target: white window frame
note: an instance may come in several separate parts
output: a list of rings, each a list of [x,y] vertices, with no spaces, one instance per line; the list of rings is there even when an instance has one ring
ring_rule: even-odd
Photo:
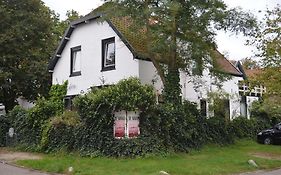
[[[71,48],[71,59],[70,76],[77,76],[81,75],[81,65],[82,55],[81,46],[79,46]]]
[[[102,71],[106,71],[115,69],[116,59],[116,48],[115,39],[116,38],[113,37],[109,38],[102,40]],[[109,52],[111,47],[108,46],[112,46],[110,45],[113,44],[113,52]],[[107,61],[110,60],[110,57],[113,57],[111,61]],[[113,53],[113,55],[111,55],[109,54]],[[113,62],[109,64],[108,62]]]

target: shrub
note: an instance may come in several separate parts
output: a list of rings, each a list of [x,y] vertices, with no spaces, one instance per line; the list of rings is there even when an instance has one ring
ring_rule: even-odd
[[[148,137],[143,134],[136,139],[115,139],[113,135],[114,118],[113,113],[115,111],[122,110],[133,111],[137,110],[141,111],[140,122],[140,127],[143,128],[142,125],[145,117],[144,113],[151,110],[155,106],[156,98],[152,87],[147,85],[142,85],[138,79],[134,78],[128,78],[130,79],[122,80],[115,85],[101,89],[95,89],[90,93],[75,99],[74,103],[77,108],[83,124],[78,128],[75,148],[78,149],[85,154],[98,154],[114,156],[127,156],[130,152],[130,156],[142,155],[155,149],[158,149],[158,143],[152,137]],[[146,133],[142,129],[140,133]]]
[[[181,104],[170,104],[168,103],[156,105],[156,99],[152,87],[147,85],[142,85],[138,79],[133,78],[120,81],[115,85],[99,89],[94,89],[88,94],[75,98],[74,103],[78,111],[63,111],[63,95],[66,91],[66,85],[60,86],[56,85],[51,89],[49,99],[42,98],[37,100],[36,106],[29,111],[16,107],[9,113],[8,118],[11,124],[15,129],[18,134],[20,142],[28,147],[36,147],[41,151],[50,152],[63,150],[64,151],[79,151],[82,155],[91,156],[98,156],[131,157],[140,156],[152,153],[161,153],[171,151],[187,152],[192,149],[199,149],[203,144],[210,143],[214,143],[222,145],[233,143],[236,138],[255,137],[257,132],[268,127],[264,121],[256,120],[249,120],[241,117],[232,121],[226,120],[224,117],[218,116],[207,119],[200,116],[195,104],[186,101]],[[114,112],[121,110],[133,111],[140,110],[139,125],[142,133],[137,138],[131,139],[126,138],[120,139],[115,139],[113,134],[114,120]],[[1,129],[8,130],[0,124]]]
[[[40,145],[41,150],[47,152],[53,151],[57,151],[63,149],[66,151],[74,150],[73,149],[76,140],[76,136],[75,135],[77,128],[80,124],[80,119],[77,113],[73,111],[65,111],[63,114],[55,117],[51,118],[49,122],[44,125],[44,128]]]
[[[16,132],[18,136],[19,144],[24,145],[28,149],[37,147],[41,140],[42,132],[47,121],[52,117],[63,112],[64,107],[63,98],[66,94],[67,82],[62,85],[53,85],[50,90],[49,97],[47,98],[42,97],[37,100],[34,107],[27,111],[18,106],[16,106],[13,110],[9,112],[8,117],[12,127],[14,127]]]
[[[281,122],[281,110],[280,97],[274,96],[270,97],[266,97],[265,99],[258,101],[254,102],[251,109],[251,118],[255,118],[259,120],[263,120],[264,122],[269,123],[272,125],[274,125],[280,122]]]
[[[226,144],[230,144],[234,142],[234,136],[230,129],[230,122],[226,121],[224,118],[220,117],[212,117],[209,119],[205,120],[204,126],[205,132],[206,142],[209,143],[214,143],[222,145]]]
[[[153,114],[148,116],[144,122],[143,129],[144,130],[151,135],[155,135],[158,139],[162,141],[163,145],[165,146],[164,149],[170,149],[174,151],[182,151],[186,152],[193,148],[193,149],[197,149],[201,147],[203,143],[203,131],[200,122],[201,118],[195,106],[185,101],[184,104],[180,104],[175,106],[171,104],[166,104],[158,105],[156,109],[154,110]]]
[[[9,122],[6,116],[0,116],[0,147],[5,146],[6,142],[6,133],[8,132],[9,128]]]
[[[11,124],[11,128],[12,126],[15,130],[15,132],[17,135],[18,142],[21,144],[30,145],[30,146],[36,144],[35,140],[35,136],[33,130],[30,129],[33,127],[33,123],[31,122],[29,117],[28,115],[28,111],[19,106],[15,106],[8,114],[8,118]]]
[[[232,121],[230,126],[231,128],[232,133],[234,133],[235,137],[238,138],[255,138],[257,133],[264,129],[269,128],[270,126],[270,124],[263,121],[254,119],[248,120],[247,118],[243,117],[238,117]]]

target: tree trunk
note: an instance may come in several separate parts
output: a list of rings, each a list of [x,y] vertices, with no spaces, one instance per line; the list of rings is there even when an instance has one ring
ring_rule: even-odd
[[[179,104],[181,103],[181,91],[180,78],[179,69],[177,65],[177,36],[176,38],[177,30],[177,12],[175,12],[173,18],[171,36],[170,55],[170,57],[168,65],[168,72],[166,76],[165,77],[164,91],[163,94],[164,100],[166,103]]]
[[[172,70],[168,70],[168,72],[165,78],[166,79],[166,83],[165,84],[163,93],[164,101],[165,103],[180,104],[181,102],[181,90],[180,81],[179,70],[177,69],[170,69]]]

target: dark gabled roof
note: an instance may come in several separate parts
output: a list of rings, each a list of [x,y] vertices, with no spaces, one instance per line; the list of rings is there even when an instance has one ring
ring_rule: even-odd
[[[59,45],[57,49],[54,54],[52,59],[48,66],[49,72],[51,72],[53,71],[56,64],[58,60],[61,56],[63,50],[67,43],[70,39],[71,35],[73,31],[78,25],[89,22],[89,21],[94,20],[100,17],[102,15],[100,14],[95,14],[97,15],[86,16],[76,20],[72,22],[71,22],[69,26],[65,32]]]
[[[242,77],[243,75],[239,69],[235,66],[220,53],[219,51],[215,50],[213,53],[216,59],[215,58],[216,64],[221,71],[225,73],[227,73],[234,76],[238,76]]]
[[[239,61],[232,60],[228,60],[242,73],[243,77],[243,79],[246,80],[247,78],[246,74],[245,69],[242,64],[241,61],[237,60]]]
[[[135,29],[136,32],[130,32],[132,31],[127,29],[131,27],[132,21],[127,17],[121,17],[117,18],[112,18],[109,20],[107,20],[108,23],[132,53],[135,58],[142,59],[147,59],[147,50],[144,37],[145,29]],[[89,14],[71,23],[67,29],[64,35],[62,40],[59,45],[48,68],[50,73],[53,71],[56,64],[59,59],[64,48],[69,40],[72,33],[75,28],[82,24],[88,23],[90,21],[95,20],[101,17],[103,13],[104,9],[108,9],[111,4],[107,3],[99,7]],[[219,52],[215,50],[214,54],[216,58],[216,62],[219,68],[222,72],[230,74],[236,76],[242,76],[242,73],[233,65]]]

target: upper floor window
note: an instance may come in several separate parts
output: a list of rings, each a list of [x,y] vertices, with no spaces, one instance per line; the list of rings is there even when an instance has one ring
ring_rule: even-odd
[[[81,75],[81,46],[79,46],[71,48],[71,66],[70,70],[71,68],[70,76],[76,76]]]
[[[112,70],[115,69],[115,38],[113,37],[111,38],[110,38],[102,40],[102,71]]]

